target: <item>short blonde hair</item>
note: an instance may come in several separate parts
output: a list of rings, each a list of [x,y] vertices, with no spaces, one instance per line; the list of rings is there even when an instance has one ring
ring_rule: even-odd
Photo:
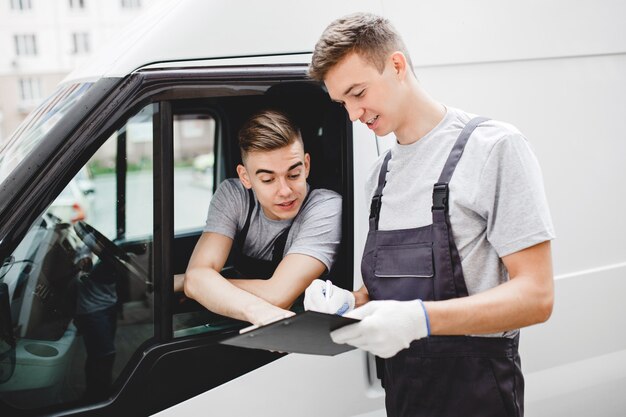
[[[248,152],[271,151],[285,147],[297,141],[303,144],[302,138],[299,130],[286,114],[276,110],[264,110],[255,114],[243,125],[238,134],[238,138],[242,159],[244,162]]]
[[[387,58],[395,51],[401,51],[405,56],[409,66],[413,72],[411,61],[406,46],[398,33],[387,19],[370,13],[354,13],[335,20],[326,28],[315,46],[311,63],[308,70],[309,76],[314,80],[323,81],[329,70],[350,53],[355,52],[377,68],[379,72],[383,72]]]

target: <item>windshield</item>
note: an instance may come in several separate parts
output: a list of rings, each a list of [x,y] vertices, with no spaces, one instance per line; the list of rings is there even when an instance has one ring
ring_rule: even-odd
[[[11,136],[9,140],[0,146],[0,185],[10,174],[39,143],[64,115],[68,113],[78,100],[90,88],[93,83],[78,83],[60,87],[28,116]]]

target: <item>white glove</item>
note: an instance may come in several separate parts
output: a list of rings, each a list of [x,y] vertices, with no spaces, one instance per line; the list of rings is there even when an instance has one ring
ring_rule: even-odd
[[[360,319],[359,323],[346,326],[331,332],[331,337],[335,343],[349,344],[361,349],[366,350],[382,358],[388,358],[393,356],[401,350],[409,347],[410,343],[414,340],[429,336],[430,332],[430,326],[427,313],[421,300],[405,301],[383,300],[385,301],[371,301],[363,306],[358,308],[345,316]]]
[[[343,289],[331,284],[328,285],[329,291],[328,297],[326,294],[327,285],[325,281],[316,278],[305,291],[304,306],[305,310],[311,310],[331,314],[343,315],[354,308],[355,302],[355,298],[351,291]]]

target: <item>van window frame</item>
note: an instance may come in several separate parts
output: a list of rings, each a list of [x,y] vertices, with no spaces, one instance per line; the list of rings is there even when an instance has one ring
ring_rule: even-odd
[[[173,339],[172,326],[172,306],[173,294],[170,256],[174,237],[173,210],[173,155],[171,151],[173,130],[171,101],[192,96],[200,90],[222,84],[238,84],[258,81],[278,83],[293,81],[306,81],[306,65],[280,65],[274,66],[201,68],[168,70],[139,70],[122,79],[104,79],[93,85],[78,111],[67,115],[48,135],[42,145],[16,171],[15,181],[11,183],[6,205],[0,204],[0,257],[5,258],[25,236],[28,227],[62,190],[69,181],[124,120],[143,107],[152,103],[159,105],[153,145],[154,171],[154,235],[153,255],[161,261],[155,262],[154,337],[141,345],[119,378],[118,391],[109,401],[93,406],[92,410],[109,408],[137,410],[139,406],[144,414],[151,414],[220,384],[275,360],[279,355],[261,351],[248,350],[244,359],[216,343],[234,330]],[[353,220],[352,125],[344,114],[345,126],[338,138],[344,178],[342,188],[344,215],[342,228],[344,233],[347,279],[352,283],[353,269]],[[183,358],[207,359],[209,352],[220,354],[219,361],[229,359],[234,367],[226,372],[213,367],[214,374],[190,373],[187,367],[172,366]],[[152,404],[137,404],[135,398],[148,392],[158,392]],[[161,389],[157,383],[166,377],[178,381],[175,388]],[[74,406],[53,407],[55,411],[68,410]]]
[[[160,109],[168,109],[161,113],[161,121],[155,129],[163,129],[160,134],[155,135],[154,153],[155,167],[155,176],[160,174],[160,180],[155,178],[155,200],[169,205],[169,201],[173,201],[174,192],[173,145],[173,126],[175,101],[216,97],[223,97],[215,91],[234,87],[262,85],[264,89],[270,84],[309,81],[306,76],[306,66],[283,65],[274,67],[258,66],[259,73],[253,72],[252,67],[201,68],[183,69],[162,71],[146,70],[145,84],[158,85],[159,92],[153,96],[153,101],[158,101]],[[173,243],[175,236],[173,207],[159,207],[159,214],[155,205],[155,226],[159,215],[163,236],[154,235],[155,254],[159,260],[155,265],[155,278],[161,276],[160,282],[155,282],[155,296],[160,298],[160,303],[155,303],[155,322],[161,320],[161,331],[154,330],[159,340],[171,340],[173,336],[173,321],[174,313],[172,300],[176,299],[173,290],[173,280],[174,272],[171,260]],[[344,236],[342,255],[346,264],[346,286],[351,288],[354,271],[353,256],[354,250],[353,233],[352,124],[345,115],[345,136],[337,138],[342,155],[342,165],[345,170],[342,194],[344,215],[342,225]],[[222,334],[246,325],[227,318],[234,323],[227,323],[223,330],[217,330],[211,334]],[[218,133],[216,161],[222,146],[230,147],[231,143],[225,143]],[[235,166],[225,166],[226,177],[233,176]],[[221,120],[217,115],[215,124],[222,128]],[[170,84],[172,79],[184,80],[174,85]],[[237,151],[230,148],[225,151],[229,154]],[[182,337],[203,337],[202,334]],[[156,149],[160,142],[163,149]],[[158,187],[160,195],[156,195]],[[168,141],[172,144],[161,143]]]

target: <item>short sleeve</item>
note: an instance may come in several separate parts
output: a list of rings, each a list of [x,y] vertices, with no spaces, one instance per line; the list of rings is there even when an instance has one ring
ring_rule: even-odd
[[[487,238],[500,257],[505,256],[537,244],[554,238],[554,230],[545,193],[540,166],[527,140],[520,134],[512,133],[497,141],[488,156],[480,177],[480,183],[474,200],[476,205],[481,208],[483,216],[487,219]]]
[[[311,197],[296,223],[297,228],[294,232],[293,240],[286,254],[298,253],[313,257],[321,261],[329,271],[337,255],[341,237],[342,199],[340,195],[328,190],[314,190]]]
[[[218,233],[234,239],[238,230],[245,221],[245,217],[243,213],[247,214],[248,206],[247,191],[241,184],[238,179],[227,179],[220,184],[212,198],[209,208],[205,227],[203,231],[208,232]]]

